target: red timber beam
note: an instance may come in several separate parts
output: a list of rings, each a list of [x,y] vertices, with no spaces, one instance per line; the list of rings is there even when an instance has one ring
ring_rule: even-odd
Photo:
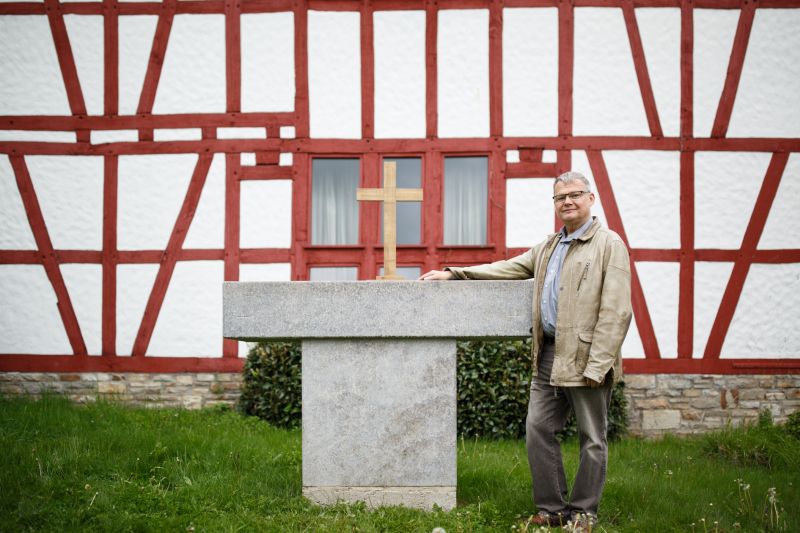
[[[158,356],[138,357],[86,357],[42,355],[36,354],[2,354],[0,358],[0,372],[119,372],[152,373],[233,372],[241,372],[245,361],[241,358],[165,357]]]
[[[425,253],[423,268],[423,272],[441,268],[446,265],[439,255],[440,245],[443,241],[443,207],[442,203],[444,182],[443,170],[444,162],[442,154],[438,152],[428,151],[423,158],[423,168],[422,185],[424,192],[424,200],[422,204],[422,220],[421,229]]]
[[[192,220],[213,158],[211,153],[199,156],[185,197],[168,242],[167,247],[162,256],[158,272],[144,311],[143,318],[134,342],[132,353],[133,357],[144,357],[148,347],[177,260],[178,252],[181,249]]]
[[[119,8],[117,0],[103,0],[104,42],[104,115],[109,116],[114,116],[118,114],[119,77]]]
[[[561,140],[573,139],[573,92],[574,70],[574,6],[569,0],[562,0],[557,4],[558,10],[558,135]],[[556,176],[572,169],[571,147],[563,146],[557,149]],[[525,143],[524,146],[534,146],[544,149],[551,149],[545,143]],[[561,224],[554,211],[553,216],[553,228],[557,231]]]
[[[677,356],[680,359],[691,359],[693,355],[695,263],[695,201],[694,178],[695,161],[694,152],[682,146],[680,154],[679,171],[680,195],[679,199],[680,221],[680,251]],[[694,41],[693,8],[690,0],[686,0],[681,6],[680,61],[681,98],[680,103],[680,134],[683,143],[693,138],[693,59]]]
[[[241,156],[237,154],[226,154],[225,159],[226,166],[225,195],[224,260],[224,281],[238,281],[240,266],[240,223],[241,189],[240,179],[241,171]],[[238,341],[230,339],[223,339],[223,357],[238,357]]]
[[[735,262],[710,333],[704,356],[704,360],[715,360],[720,358],[721,350],[728,330],[733,317],[748,273],[752,262],[752,258],[762,234],[769,213],[789,157],[788,153],[774,153],[770,162],[739,251],[739,255]]]
[[[645,111],[651,135],[655,137],[662,137],[663,133],[658,114],[641,38],[632,0],[628,0],[622,3],[622,10],[630,44],[635,68]]]
[[[103,356],[111,356],[116,355],[116,311],[117,289],[117,267],[118,261],[117,238],[118,186],[118,156],[108,155],[104,159],[103,208],[103,231],[102,270],[102,346],[101,351]]]
[[[381,260],[376,248],[381,248],[381,202],[358,202],[359,218],[358,234],[360,243],[364,243],[357,262],[359,266],[359,279],[372,280],[376,278],[377,274],[376,264]],[[381,158],[377,153],[364,154],[360,162],[360,177],[359,188],[382,188],[383,165]],[[401,251],[397,250],[398,257]]]
[[[361,138],[370,139],[374,138],[374,108],[375,74],[374,33],[373,8],[371,0],[361,0],[360,7],[360,26],[361,106]]]
[[[629,244],[604,161],[601,152],[587,151],[587,156],[603,206],[606,217],[610,228],[619,234],[626,246]],[[647,359],[660,359],[660,352],[654,331],[651,318],[636,267],[636,263],[631,259],[631,299],[637,326],[645,354]]]
[[[169,38],[178,2],[174,0],[164,0],[154,35],[153,42],[143,85],[137,109],[137,115],[150,115],[152,111],[166,53]],[[141,128],[139,132],[139,141],[153,141],[153,130]]]
[[[57,300],[57,305],[66,333],[75,356],[86,357],[88,353],[70,297],[57,261],[51,241],[24,157],[20,156],[13,156],[9,158],[15,175],[20,194],[40,256],[41,263],[54,290]]]
[[[241,112],[241,39],[240,28],[241,0],[225,0],[225,44],[226,66],[226,112],[231,113]]]
[[[743,3],[734,39],[725,82],[711,132],[711,137],[726,137],[736,94],[742,71],[756,8],[759,0],[743,0]]]
[[[426,21],[425,38],[425,60],[426,82],[426,137],[430,140],[437,138],[438,126],[438,51],[437,47],[438,37],[438,13],[437,0],[425,0]]]
[[[294,51],[295,73],[295,98],[294,119],[295,131],[297,139],[307,139],[310,134],[309,93],[308,62],[308,6],[306,0],[295,0],[294,7]]]
[[[489,56],[489,115],[490,137],[495,143],[488,159],[489,172],[488,181],[488,220],[487,243],[494,248],[494,260],[503,259],[506,254],[506,191],[507,185],[505,180],[506,162],[506,151],[501,149],[499,141],[503,134],[503,50],[502,46],[503,28],[503,7],[502,0],[492,0],[489,4],[489,21],[488,34]]]
[[[18,116],[0,116],[0,129],[11,130],[64,131],[81,129],[106,130],[148,128],[191,128],[235,126],[244,127],[254,127],[259,126],[276,127],[294,124],[294,114],[290,112],[226,113],[144,115],[116,116],[116,103],[113,116],[89,116],[85,115],[69,116],[54,115]],[[106,102],[116,102],[109,97]],[[106,107],[107,113],[112,109]]]

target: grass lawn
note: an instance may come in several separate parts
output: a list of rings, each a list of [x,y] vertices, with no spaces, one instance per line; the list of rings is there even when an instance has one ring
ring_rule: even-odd
[[[37,401],[0,398],[0,465],[0,532],[39,531],[221,531],[429,531],[438,526],[449,532],[525,530],[524,518],[531,514],[530,481],[523,441],[458,441],[458,508],[450,512],[424,512],[391,507],[370,511],[360,504],[321,508],[301,498],[301,432],[278,430],[259,420],[220,410],[136,409],[110,403],[76,406],[54,396]],[[631,439],[610,444],[609,475],[596,531],[624,532],[800,531],[800,442],[777,427],[755,427],[688,439],[668,438],[653,442]],[[571,476],[577,467],[577,443],[565,444],[565,463]],[[770,502],[769,489],[774,488],[776,496]]]

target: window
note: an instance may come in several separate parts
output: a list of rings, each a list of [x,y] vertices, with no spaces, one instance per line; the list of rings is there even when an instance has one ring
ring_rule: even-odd
[[[356,280],[358,277],[358,267],[312,267],[310,270],[310,281],[347,281]]]
[[[488,157],[446,157],[444,167],[444,245],[486,245],[488,194]]]
[[[397,213],[396,244],[400,245],[407,244],[413,245],[421,243],[421,202],[397,202],[396,213]],[[421,158],[386,158],[383,162],[395,162],[397,166],[396,179],[397,188],[421,188]],[[381,222],[380,241],[383,244],[383,202],[381,204],[380,224]]]
[[[407,280],[416,280],[421,274],[421,267],[402,266],[398,266],[396,269],[396,274],[401,276]],[[379,270],[379,275],[382,276],[384,275],[384,268],[382,265]]]
[[[360,171],[359,159],[314,159],[312,163],[312,211],[311,215],[312,235],[312,244],[338,245],[347,244],[356,244],[358,240],[358,203],[356,199],[356,192],[359,185]]]

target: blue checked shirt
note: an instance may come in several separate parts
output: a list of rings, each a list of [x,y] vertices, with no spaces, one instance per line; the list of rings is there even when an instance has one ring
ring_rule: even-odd
[[[565,226],[561,230],[561,238],[548,263],[540,305],[540,312],[543,329],[545,334],[551,337],[555,337],[559,293],[560,289],[560,277],[565,257],[571,242],[585,233],[594,220],[591,216],[588,221],[574,232],[567,237]]]

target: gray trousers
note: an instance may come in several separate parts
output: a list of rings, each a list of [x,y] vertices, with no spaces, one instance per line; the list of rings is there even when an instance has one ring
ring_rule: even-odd
[[[549,384],[554,350],[553,344],[546,341],[541,352],[538,376],[532,378],[526,426],[526,446],[533,484],[533,500],[539,511],[546,511],[552,514],[562,513],[567,518],[573,513],[588,513],[596,516],[606,477],[607,459],[607,414],[610,403],[612,387],[609,378],[600,388],[580,387],[554,387]],[[580,443],[580,461],[570,498],[568,492],[562,460],[560,444],[555,435],[563,429],[571,406],[575,414]]]

